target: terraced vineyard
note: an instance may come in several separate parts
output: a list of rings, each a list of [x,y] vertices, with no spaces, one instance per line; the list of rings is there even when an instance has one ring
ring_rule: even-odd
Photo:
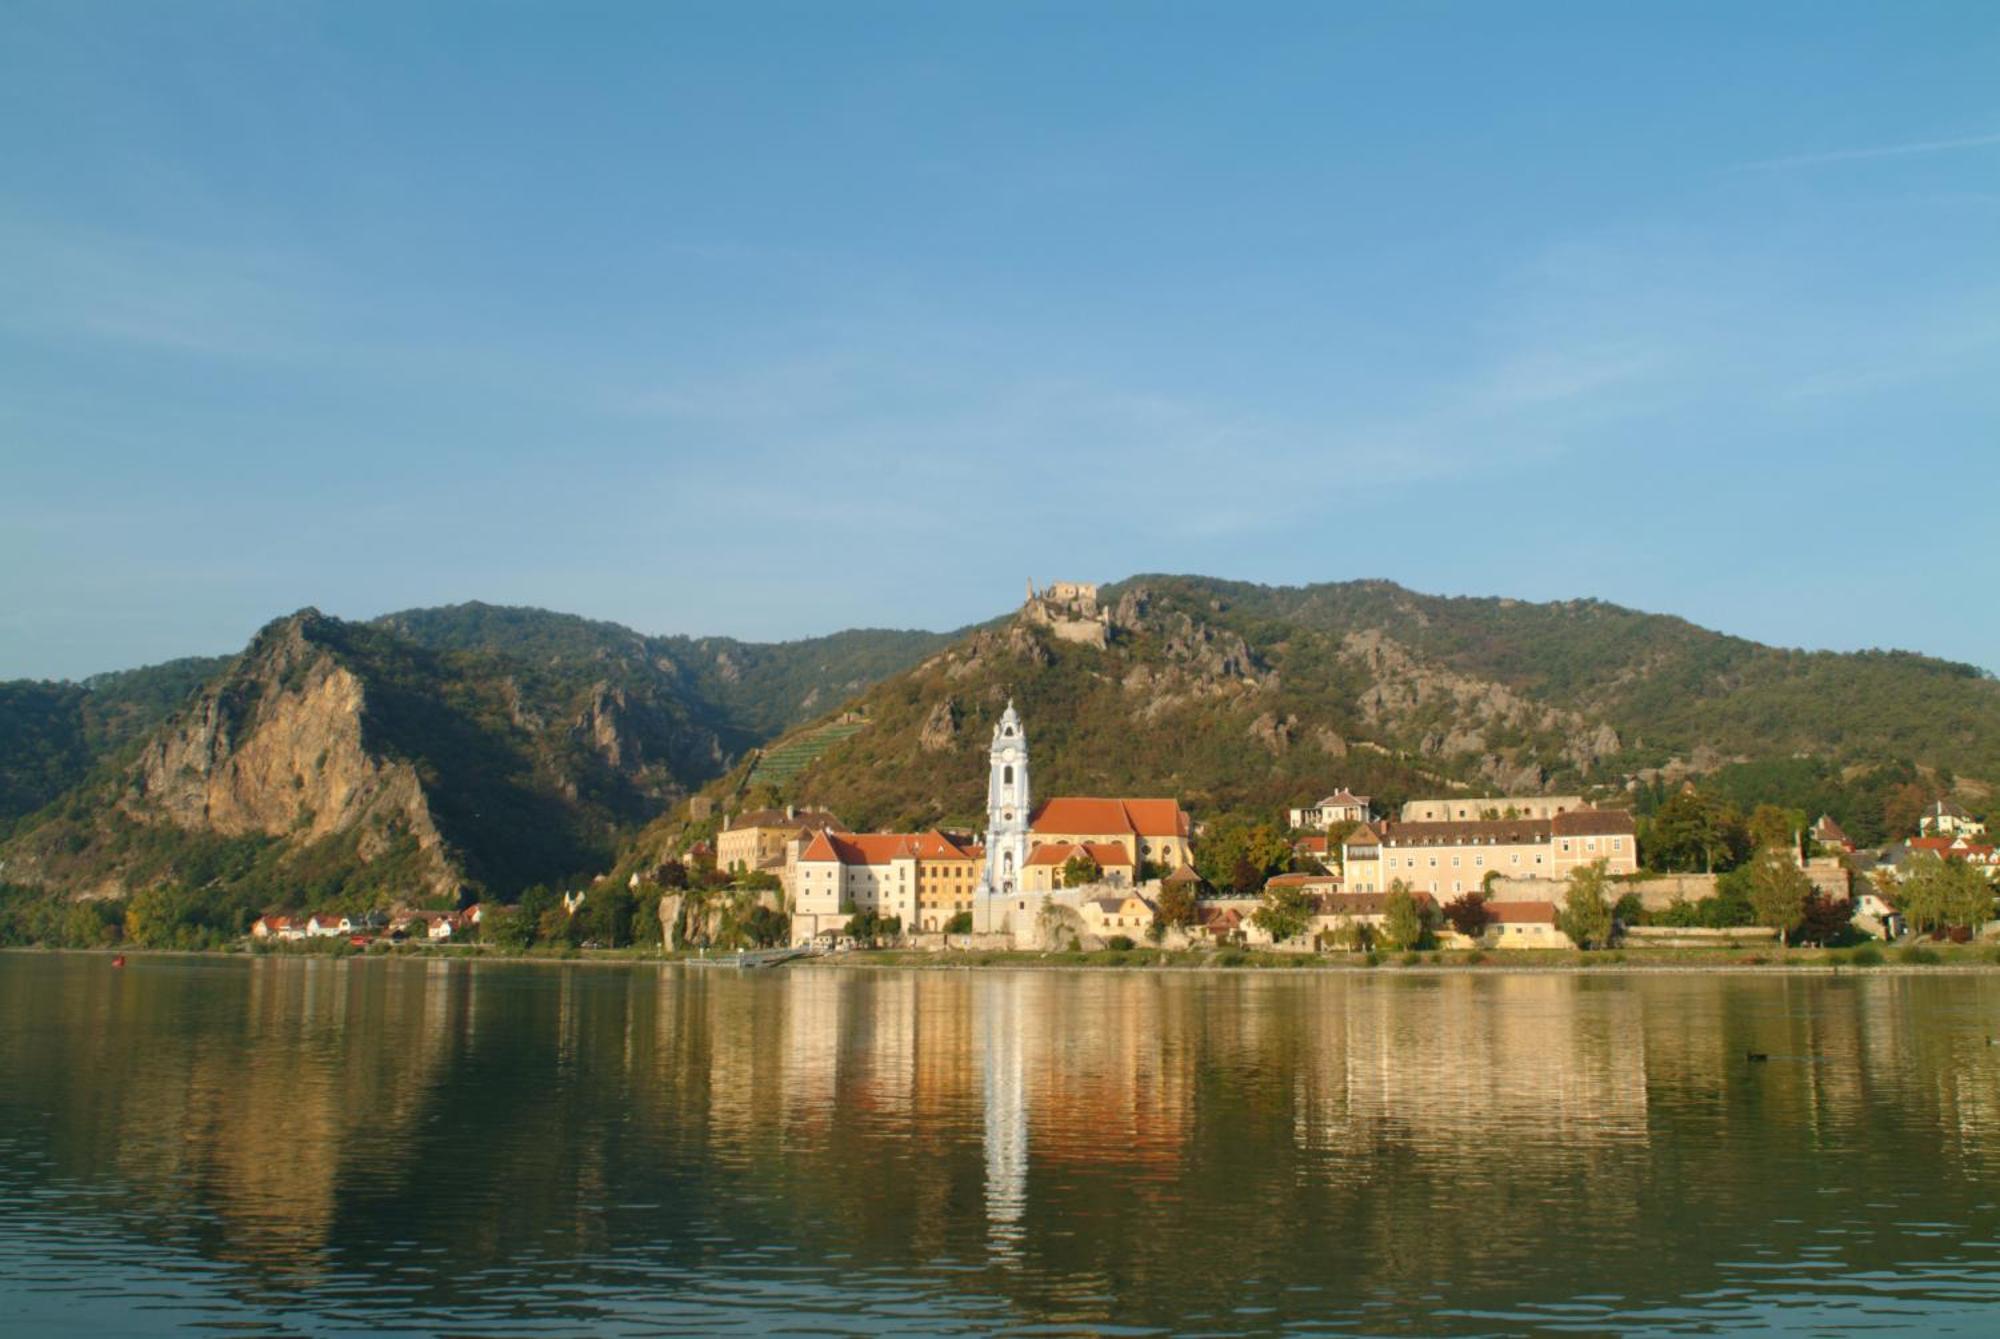
[[[842,719],[790,736],[763,752],[747,780],[750,785],[767,784],[781,788],[830,747],[859,733],[868,724],[864,719]]]

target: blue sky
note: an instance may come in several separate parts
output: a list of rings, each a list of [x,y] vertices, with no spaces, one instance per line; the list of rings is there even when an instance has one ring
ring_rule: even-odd
[[[654,630],[785,639],[856,625],[954,627],[1010,608],[1026,580],[1184,570],[1282,584],[1378,575],[1436,593],[1605,598],[1783,645],[1898,645],[2000,668],[1993,521],[2000,424],[2000,5],[1981,3],[1629,5],[152,4],[6,1],[0,34],[0,676],[65,676],[238,647],[261,622],[309,603],[347,617],[470,598],[545,605]]]

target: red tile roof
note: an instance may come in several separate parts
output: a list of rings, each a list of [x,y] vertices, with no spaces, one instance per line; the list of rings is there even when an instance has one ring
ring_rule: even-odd
[[[1059,797],[1046,801],[1032,817],[1030,830],[1055,834],[1096,834],[1129,832],[1144,837],[1188,837],[1192,825],[1176,800],[1156,798],[1132,799],[1089,797]]]
[[[1590,835],[1629,835],[1635,832],[1634,816],[1627,810],[1586,808],[1560,812],[1550,820],[1551,832],[1561,836]]]
[[[967,860],[976,858],[975,854],[957,845],[934,830],[923,833],[882,833],[850,834],[819,830],[801,853],[800,861],[835,861],[848,865],[881,865],[904,859],[937,860]]]
[[[1061,866],[1078,855],[1086,855],[1101,868],[1130,868],[1133,862],[1125,848],[1119,843],[1052,843],[1035,846],[1026,863],[1031,866]]]

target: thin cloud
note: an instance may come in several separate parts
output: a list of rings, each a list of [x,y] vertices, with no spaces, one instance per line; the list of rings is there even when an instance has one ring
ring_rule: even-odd
[[[1819,165],[1862,160],[1923,155],[2000,146],[2000,133],[1974,136],[1802,154],[1755,161],[1739,165],[1740,170],[1755,170]]]

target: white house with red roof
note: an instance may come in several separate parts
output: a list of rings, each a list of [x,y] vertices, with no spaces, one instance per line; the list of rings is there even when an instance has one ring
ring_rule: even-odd
[[[1290,826],[1297,831],[1322,831],[1339,822],[1367,822],[1373,814],[1371,797],[1356,795],[1344,787],[1312,804],[1289,809],[1288,816]]]

